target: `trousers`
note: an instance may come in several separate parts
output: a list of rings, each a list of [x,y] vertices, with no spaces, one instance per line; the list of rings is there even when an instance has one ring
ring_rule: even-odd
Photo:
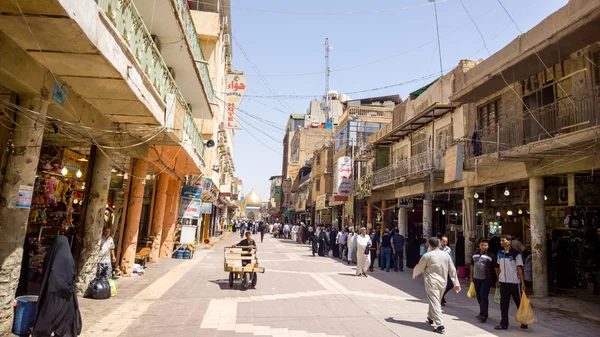
[[[391,257],[392,251],[391,247],[381,247],[380,252],[381,256],[380,257],[381,260],[380,265],[380,269],[385,269],[389,271],[391,264]]]
[[[473,281],[475,288],[477,298],[480,308],[479,316],[486,318],[488,318],[489,296],[490,292],[491,284],[492,283],[490,279],[479,279],[473,278]]]
[[[429,288],[427,284],[425,286],[428,300],[429,304],[428,318],[434,321],[433,327],[443,326],[442,314],[441,303],[441,299],[443,295],[444,288]]]
[[[500,282],[500,292],[501,298],[500,302],[501,314],[501,318],[500,325],[507,327],[509,326],[509,322],[508,315],[510,303],[510,298],[512,297],[518,309],[519,305],[520,307],[521,293],[520,284],[506,283]]]
[[[404,266],[403,256],[403,252],[401,251],[396,251],[396,253],[394,255],[394,268],[396,271],[399,270],[403,270]]]

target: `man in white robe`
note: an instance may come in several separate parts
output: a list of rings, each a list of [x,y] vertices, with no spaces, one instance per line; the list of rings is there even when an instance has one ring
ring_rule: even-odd
[[[448,275],[455,285],[454,289],[456,293],[461,291],[460,285],[454,265],[450,256],[439,249],[439,239],[433,237],[428,239],[429,251],[423,255],[413,271],[413,278],[416,278],[419,274],[424,274],[424,283],[427,296],[429,303],[429,310],[427,320],[434,328],[434,332],[443,333],[445,329],[443,325],[441,305],[441,300],[446,288]]]

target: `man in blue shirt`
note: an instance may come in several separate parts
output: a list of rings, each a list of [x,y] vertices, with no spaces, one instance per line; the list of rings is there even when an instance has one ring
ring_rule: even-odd
[[[394,262],[394,271],[399,271],[397,270],[403,271],[404,264],[403,260],[405,240],[404,236],[400,234],[398,229],[394,229],[394,234],[391,240],[393,252]]]

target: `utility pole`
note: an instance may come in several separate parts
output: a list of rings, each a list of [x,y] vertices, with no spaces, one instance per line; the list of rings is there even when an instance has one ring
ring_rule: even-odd
[[[333,122],[333,116],[330,116],[329,97],[328,97],[330,78],[330,74],[331,70],[329,66],[329,53],[333,48],[330,46],[328,38],[326,38],[323,44],[325,47],[325,92],[324,96],[325,102],[325,109],[326,117],[327,121]]]

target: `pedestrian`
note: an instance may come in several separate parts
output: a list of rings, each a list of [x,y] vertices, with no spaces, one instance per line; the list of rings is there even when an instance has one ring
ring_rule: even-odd
[[[331,226],[330,235],[330,248],[332,251],[332,257],[337,258],[339,257],[339,251],[337,241],[338,236],[338,232],[335,226]]]
[[[259,229],[260,233],[261,243],[263,242],[266,229],[266,226],[264,222],[262,221],[260,221],[259,224]]]
[[[357,261],[356,276],[363,276],[367,277],[366,273],[369,267],[369,255],[370,247],[372,244],[370,236],[366,235],[366,228],[362,227],[360,230],[360,235],[357,236]]]
[[[115,246],[113,240],[111,236],[111,231],[110,227],[105,227],[103,230],[103,234],[100,241],[100,249],[99,262],[97,266],[97,271],[96,278],[104,278],[108,279],[112,278],[112,272],[113,268],[112,264],[116,262],[116,259],[114,251]]]
[[[346,249],[347,240],[348,236],[347,229],[342,227],[342,231],[338,232],[338,234],[336,240],[336,244],[338,245],[339,251],[339,258],[343,261],[347,260],[347,256],[344,253]]]
[[[321,231],[316,231],[318,232],[317,236],[318,238],[318,242],[319,246],[318,247],[318,255],[321,256],[326,256],[326,232],[323,230],[319,230]]]
[[[358,232],[357,234],[354,228],[355,227],[351,227],[350,232],[347,243],[348,249],[348,264],[357,262],[357,240]]]
[[[285,239],[289,239],[290,231],[290,225],[287,223],[286,223],[283,228],[283,238]]]
[[[374,271],[373,266],[374,266],[374,262],[378,255],[377,253],[378,251],[379,244],[380,238],[379,233],[380,232],[371,230],[370,236],[372,244],[370,247],[370,262],[369,271],[372,272]]]
[[[442,251],[447,253],[450,257],[453,262],[453,257],[451,248],[448,245],[448,237],[446,236],[442,236],[441,239],[441,244],[440,248]],[[450,290],[454,288],[454,285],[452,280],[449,276],[446,289],[442,298],[441,305],[445,306],[447,302],[445,298],[445,296]]]
[[[58,336],[71,337],[79,336],[82,329],[82,323],[76,291],[75,276],[76,276],[75,267],[68,240],[65,236],[59,235],[45,255],[43,266],[43,275],[34,322],[31,326],[31,336],[36,337]]]
[[[496,264],[497,263],[495,254],[489,252],[489,240],[480,240],[479,249],[473,253],[471,263],[470,278],[474,285],[476,293],[476,297],[480,307],[479,313],[476,317],[480,322],[485,323],[488,317],[488,300]]]
[[[500,295],[501,319],[500,324],[495,327],[496,330],[503,330],[508,329],[509,324],[508,319],[508,315],[510,303],[510,298],[512,297],[517,307],[520,307],[521,292],[525,290],[523,263],[523,259],[521,253],[516,249],[511,247],[512,236],[505,235],[500,238],[500,243],[503,248],[498,252],[497,256],[496,273],[499,276],[496,285],[500,290]],[[521,329],[528,329],[527,325],[521,323]]]
[[[511,247],[517,250],[521,253],[523,253],[526,247],[525,246],[521,241],[520,237],[515,237],[512,241],[511,243]]]
[[[250,257],[252,256],[251,251],[252,249],[256,249],[256,243],[251,237],[251,231],[246,231],[245,235],[245,239],[241,240],[237,245],[237,246],[246,247],[248,248],[243,248],[243,251],[247,252],[247,254],[241,254],[242,257]],[[251,260],[242,260],[242,266],[245,266],[251,262]]]
[[[386,272],[389,272],[391,265],[391,253],[392,255],[391,237],[389,231],[390,230],[386,228],[383,235],[381,237],[379,244],[380,266],[380,270],[386,270]]]
[[[323,230],[324,234],[324,254],[325,256],[329,256],[330,238],[330,234],[329,227],[327,226],[325,226]]]
[[[397,270],[403,271],[404,265],[404,254],[405,236],[401,235],[398,229],[395,229],[394,233],[395,233],[391,239],[392,246],[394,258],[394,271],[399,271]]]
[[[291,233],[291,237],[292,241],[293,241],[297,242],[298,238],[298,225],[296,224],[292,226]]]
[[[424,283],[427,296],[429,303],[429,309],[426,321],[434,327],[434,332],[442,334],[445,330],[442,318],[441,299],[446,288],[447,278],[449,274],[455,285],[454,289],[457,294],[461,290],[454,265],[449,255],[439,249],[439,239],[432,237],[427,240],[430,251],[425,253],[413,270],[413,278],[416,278],[419,274],[424,274]]]

